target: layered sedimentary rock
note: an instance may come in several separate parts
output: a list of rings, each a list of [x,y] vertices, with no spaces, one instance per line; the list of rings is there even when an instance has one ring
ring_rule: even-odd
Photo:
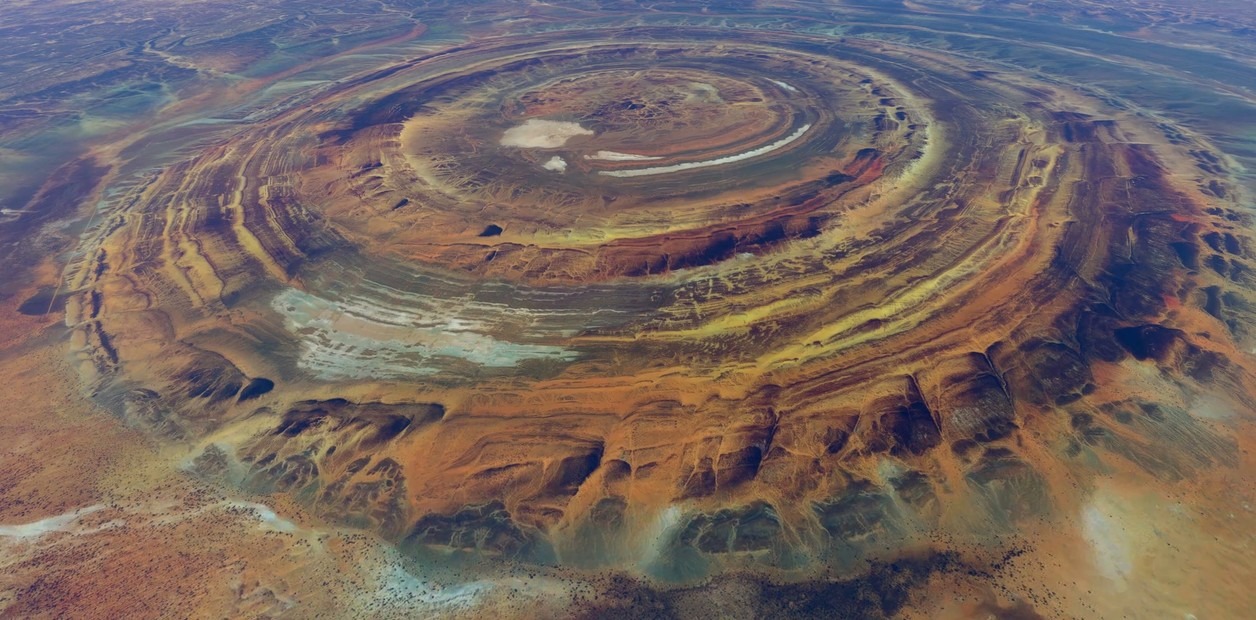
[[[333,523],[373,530],[423,562],[512,562],[577,569],[626,568],[665,582],[692,583],[729,570],[800,576],[848,570],[954,540],[987,540],[1075,510],[1077,490],[1103,468],[1132,468],[1167,481],[1238,463],[1238,442],[1205,419],[1252,411],[1252,247],[1224,157],[1203,137],[1066,83],[1010,72],[979,58],[795,28],[731,32],[720,27],[595,24],[570,32],[487,37],[328,83],[130,190],[74,273],[69,315],[82,368],[99,399],[135,426],[194,450],[192,471],[257,492],[290,495]]]

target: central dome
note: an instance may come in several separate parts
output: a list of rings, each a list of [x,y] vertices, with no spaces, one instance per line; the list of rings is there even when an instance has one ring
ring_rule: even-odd
[[[592,42],[555,48],[539,39],[525,61],[513,55],[435,60],[411,82],[382,98],[368,98],[324,136],[323,163],[302,173],[304,201],[368,250],[490,277],[558,282],[649,275],[712,264],[745,253],[762,254],[782,242],[832,230],[839,212],[864,198],[887,166],[902,166],[924,153],[924,116],[892,82],[857,65],[776,51],[769,56],[750,43],[737,49],[681,42],[617,43]]]
[[[692,69],[616,69],[592,72],[573,77],[563,77],[527,91],[502,106],[505,119],[570,119],[593,133],[589,137],[574,140],[568,145],[586,159],[601,162],[636,162],[721,154],[776,132],[802,113],[788,101],[783,88],[765,80],[743,80]]]

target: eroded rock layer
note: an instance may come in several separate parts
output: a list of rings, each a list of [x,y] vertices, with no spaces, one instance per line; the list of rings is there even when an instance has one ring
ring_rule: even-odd
[[[1076,514],[1098,472],[1128,469],[1168,483],[1239,464],[1240,440],[1217,420],[1249,420],[1252,409],[1253,247],[1228,159],[1206,138],[1115,97],[969,55],[775,22],[759,30],[666,21],[613,25],[594,21],[574,30],[480,37],[311,87],[227,138],[129,188],[74,274],[68,317],[84,372],[100,397],[130,424],[193,449],[192,471],[260,493],[290,495],[330,522],[374,530],[426,565],[517,562],[568,569],[622,569],[661,583],[695,583],[727,572],[761,572],[794,581],[967,541],[983,544]]]

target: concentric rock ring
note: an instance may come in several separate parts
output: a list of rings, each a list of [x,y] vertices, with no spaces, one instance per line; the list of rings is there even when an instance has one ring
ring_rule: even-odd
[[[837,58],[822,62],[798,53],[775,53],[769,47],[653,42],[555,46],[529,40],[513,41],[501,58],[482,59],[474,50],[415,68],[413,82],[353,110],[325,131],[317,167],[302,169],[298,198],[309,208],[326,215],[358,244],[431,264],[452,266],[489,276],[544,281],[636,276],[707,264],[745,252],[760,253],[779,241],[816,235],[890,165],[902,167],[923,149],[925,128],[893,86]],[[530,142],[517,143],[519,132],[531,133]],[[554,137],[555,127],[574,134]]]
[[[504,556],[545,564],[633,566],[659,578],[695,579],[725,568],[848,568],[943,533],[976,537],[1054,515],[1069,466],[1041,456],[1098,445],[1159,476],[1234,458],[1234,446],[1191,421],[1182,396],[1151,409],[1118,386],[1131,365],[1155,364],[1194,390],[1210,384],[1245,394],[1251,378],[1228,361],[1238,339],[1195,337],[1204,309],[1184,310],[1197,289],[1247,285],[1245,240],[1210,273],[1200,268],[1201,239],[1224,234],[1228,202],[1166,172],[1166,163],[1212,147],[1182,131],[1173,147],[1152,147],[1167,126],[1063,84],[998,71],[991,63],[910,46],[792,31],[744,32],[679,26],[594,28],[562,38],[526,33],[451,48],[312,90],[229,140],[143,186],[80,276],[84,291],[74,310],[82,352],[105,398],[133,422],[197,445],[196,469],[266,492],[292,492],[331,520],[376,530],[418,556]],[[1148,452],[1173,426],[1179,450],[1157,461]],[[1096,412],[1143,425],[1119,431]]]

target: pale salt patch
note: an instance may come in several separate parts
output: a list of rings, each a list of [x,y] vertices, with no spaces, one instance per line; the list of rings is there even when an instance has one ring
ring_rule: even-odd
[[[48,533],[71,530],[74,523],[81,517],[103,509],[105,505],[97,504],[29,523],[14,525],[0,525],[0,537],[19,538],[36,538]]]
[[[506,131],[503,135],[500,142],[501,146],[527,148],[557,148],[562,146],[572,137],[583,135],[594,135],[593,131],[581,127],[578,123],[537,119],[529,119],[522,124]]]
[[[576,598],[586,598],[594,594],[588,586],[562,579],[535,575],[525,580],[517,577],[487,578],[461,583],[437,583],[410,573],[403,566],[403,561],[395,548],[387,548],[382,562],[367,567],[373,587],[362,591],[360,601],[367,606],[372,618],[381,614],[390,617],[459,618],[491,615],[484,609],[499,609],[502,602],[525,600],[531,605],[541,604],[549,609],[538,613],[538,617],[562,617],[561,610],[568,608]]]
[[[670,537],[681,524],[684,515],[678,506],[672,505],[659,512],[653,522],[645,528],[644,535],[641,540],[643,546],[637,551],[641,566],[645,567],[658,562],[662,560]]]
[[[590,160],[613,161],[648,161],[662,159],[662,157],[618,152],[605,150],[601,150],[592,155],[586,155],[585,158]]]
[[[565,172],[569,164],[562,158],[558,156],[554,156],[549,160],[543,164],[543,168],[550,171],[560,172]]]
[[[783,89],[790,92],[798,92],[797,88],[787,83],[781,81],[775,80],[769,80],[774,84]]]
[[[278,516],[270,507],[263,504],[251,502],[228,502],[229,505],[249,510],[258,516],[262,526],[268,529],[288,533],[294,532],[299,528],[296,524],[288,520]]]
[[[1225,420],[1233,418],[1236,414],[1233,408],[1223,400],[1215,396],[1206,396],[1194,400],[1188,408],[1189,412],[1196,417],[1213,420]]]
[[[284,316],[284,326],[299,338],[301,349],[298,366],[324,379],[389,378],[409,378],[435,373],[445,366],[444,358],[460,358],[477,365],[501,368],[514,367],[524,360],[538,358],[561,360],[573,360],[577,354],[557,346],[505,341],[484,333],[493,329],[493,321],[461,318],[457,313],[470,312],[478,315],[486,308],[499,315],[495,309],[478,306],[461,309],[422,306],[423,300],[409,308],[382,304],[378,299],[352,298],[341,301],[326,299],[295,289],[286,289],[272,300],[272,308]]]
[[[447,613],[456,611],[467,612],[471,611],[491,588],[491,584],[484,580],[454,585],[441,585],[417,578],[400,566],[398,562],[391,561],[384,564],[374,576],[378,584],[378,590],[372,593],[370,600],[390,607],[403,606],[412,610],[416,608],[425,608],[429,612],[443,611]]]
[[[598,174],[617,177],[633,177],[663,174],[722,165],[736,162],[760,156],[777,150],[797,140],[811,128],[811,124],[805,124],[792,134],[770,144],[742,153],[709,160],[654,167],[626,170],[602,171]]]
[[[1105,498],[1096,498],[1083,508],[1082,514],[1083,534],[1091,546],[1094,561],[1101,574],[1123,586],[1126,580],[1133,571],[1133,564],[1127,536],[1119,523],[1106,512],[1116,509],[1109,500],[1105,502]]]

